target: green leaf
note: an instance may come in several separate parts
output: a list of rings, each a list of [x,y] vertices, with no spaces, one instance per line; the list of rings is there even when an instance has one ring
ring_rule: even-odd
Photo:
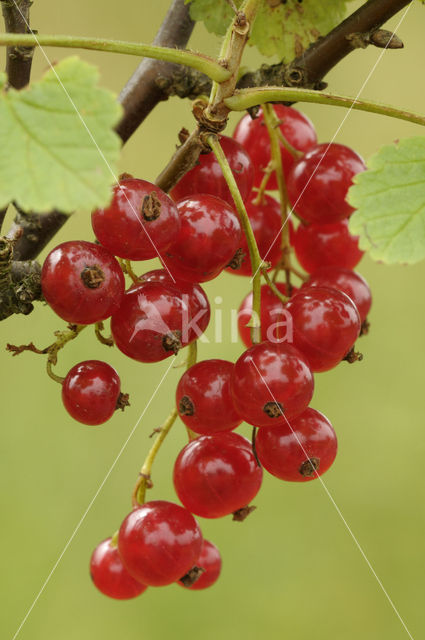
[[[218,35],[224,35],[234,16],[234,12],[226,0],[185,0],[185,4],[191,3],[190,10],[190,15],[193,20],[203,22],[207,30]],[[235,5],[240,6],[241,0],[236,0]]]
[[[252,32],[249,44],[257,47],[262,54],[266,56],[276,55],[281,59],[289,60],[299,55],[314,41],[320,36],[326,34],[333,28],[345,17],[346,9],[346,0],[305,0],[301,3],[296,0],[289,0],[284,4],[274,0],[262,0]],[[194,20],[203,21],[208,30],[220,35],[224,34],[231,21],[233,13],[226,0],[185,0],[191,2],[191,16]],[[236,0],[236,6],[240,6],[242,0]]]
[[[400,263],[413,264],[425,258],[425,138],[417,137],[403,140],[395,144],[382,147],[368,162],[368,170],[356,176],[355,183],[350,189],[348,199],[351,205],[357,209],[350,219],[350,232],[360,236],[360,248],[369,251],[372,258],[389,264]]]
[[[13,89],[0,93],[0,207],[6,206],[11,201],[15,201],[25,211],[48,211],[55,208],[67,214],[75,210],[90,210],[108,203],[111,193],[110,188],[116,174],[121,143],[113,128],[121,115],[121,110],[112,93],[96,86],[99,75],[97,69],[75,57],[64,60],[46,73],[40,81],[32,84],[28,89],[17,91]]]

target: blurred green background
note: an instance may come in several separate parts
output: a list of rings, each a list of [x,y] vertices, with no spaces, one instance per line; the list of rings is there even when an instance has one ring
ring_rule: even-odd
[[[200,520],[205,536],[218,544],[223,556],[222,579],[210,590],[193,594],[176,586],[149,590],[139,599],[121,603],[104,598],[94,589],[88,575],[88,563],[93,546],[114,532],[129,509],[132,486],[151,441],[147,437],[172,408],[175,385],[182,371],[173,369],[159,390],[66,551],[20,633],[21,640],[158,639],[198,637],[207,640],[219,637],[253,640],[259,638],[398,640],[407,635],[319,481],[297,485],[267,477],[255,502],[259,509],[244,523]],[[374,296],[371,334],[360,341],[365,357],[361,364],[345,365],[315,378],[317,387],[313,404],[330,418],[338,434],[340,448],[336,463],[323,480],[415,638],[424,637],[424,488],[422,468],[425,460],[424,407],[425,296],[424,292],[425,265],[386,268],[365,258],[358,269],[369,280]],[[64,374],[76,362],[91,358],[105,359],[119,370],[124,390],[131,394],[131,407],[100,428],[89,428],[74,422],[62,408],[59,386],[44,375],[44,359],[28,352],[15,359],[4,352],[5,343],[49,345],[53,331],[64,326],[47,307],[38,306],[32,316],[11,318],[0,325],[2,357],[1,494],[2,528],[0,615],[3,638],[12,638],[149,400],[170,361],[144,366],[98,344],[89,330],[61,354],[57,372]],[[166,11],[169,1],[108,3],[100,0],[64,2],[34,2],[32,25],[42,33],[71,33],[150,42]],[[384,54],[361,96],[422,112],[425,95],[422,69],[424,54],[425,8],[414,2],[399,31],[406,49]],[[189,102],[174,101],[161,104],[124,148],[121,169],[153,180],[172,154],[180,127],[192,127]],[[366,158],[381,145],[402,137],[422,134],[418,126],[358,112],[350,114],[336,140],[352,146]],[[332,91],[355,96],[382,52],[372,48],[355,52],[327,77]],[[181,423],[177,424],[162,448],[154,467],[152,499],[176,499],[171,482],[172,463],[186,436]],[[99,66],[102,84],[118,92],[138,63],[135,58],[81,51],[81,57]],[[248,280],[225,274],[204,288],[226,318],[248,291]],[[329,141],[345,115],[345,110],[307,104],[303,109],[314,121],[321,141]],[[243,345],[230,342],[230,325],[226,319],[222,344],[214,344],[214,322],[207,332],[211,343],[200,345],[200,357],[237,358]],[[88,216],[75,214],[54,242],[92,237]],[[213,54],[218,51],[218,41],[197,25],[191,47]],[[46,69],[46,61],[36,52],[34,79]],[[48,49],[51,60],[58,60],[71,52]],[[258,55],[249,50],[246,64],[258,65]],[[395,28],[400,14],[388,26]]]

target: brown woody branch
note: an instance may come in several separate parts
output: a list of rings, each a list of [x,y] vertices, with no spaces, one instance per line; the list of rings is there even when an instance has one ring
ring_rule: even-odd
[[[34,49],[33,47],[13,46],[7,48],[7,56],[6,69],[9,85],[16,89],[20,89],[24,87],[29,83]],[[23,34],[30,33],[27,25],[29,22],[29,14],[32,0],[0,0],[1,2],[6,32],[10,33]]]
[[[117,127],[117,132],[123,141],[125,143],[156,105],[161,101],[167,99],[169,95],[166,90],[167,81],[177,74],[181,77],[181,70],[178,65],[145,58],[141,63],[122,91],[119,98],[124,110],[124,115]],[[189,14],[189,5],[185,4],[183,0],[174,0],[154,40],[153,45],[184,48],[188,42],[194,26]]]
[[[273,85],[324,88],[323,77],[357,46],[376,44],[372,35],[389,19],[408,4],[411,0],[369,0],[327,35],[319,39],[305,52],[289,64],[263,65],[258,71],[245,74],[238,83],[238,87]],[[124,143],[158,103],[172,95],[192,98],[209,92],[211,82],[202,74],[173,64],[144,59],[121,93],[120,100],[124,108],[124,116],[116,129]],[[35,258],[66,221],[67,217],[58,211],[42,215],[18,213],[13,229],[8,235],[12,238],[20,228],[22,234],[15,245],[15,255],[20,261]],[[174,0],[154,41],[157,45],[185,47],[194,26],[183,0]],[[200,141],[196,133],[177,152],[160,176],[159,183],[166,189],[170,188],[195,161],[195,157],[199,150]],[[30,61],[18,52],[20,58],[10,57],[9,70],[14,82],[24,82],[26,68],[29,79]],[[9,0],[1,0],[4,14],[9,12],[12,4]],[[20,6],[29,9],[30,0],[17,0]]]

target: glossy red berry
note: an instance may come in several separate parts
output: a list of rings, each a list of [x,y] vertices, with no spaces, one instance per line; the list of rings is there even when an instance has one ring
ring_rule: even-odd
[[[155,185],[144,180],[132,178],[123,180],[114,187],[112,201],[107,208],[95,210],[92,214],[92,224],[94,232],[99,242],[116,256],[132,260],[144,260],[156,257],[173,242],[177,235],[180,227],[179,215],[175,204],[169,196]]]
[[[264,176],[264,171],[271,159],[270,141],[267,129],[264,122],[262,111],[260,110],[258,117],[253,120],[250,115],[245,115],[238,124],[233,136],[249,153],[255,168],[255,175],[254,186],[259,186]],[[274,105],[275,113],[281,121],[280,130],[288,142],[297,150],[305,152],[318,143],[315,130],[310,120],[296,109],[282,105]],[[284,175],[287,176],[295,161],[293,156],[280,144]],[[267,189],[277,189],[276,177],[273,173],[267,185]]]
[[[201,590],[212,586],[217,580],[221,571],[222,562],[220,553],[218,549],[214,544],[207,540],[204,540],[201,553],[195,566],[203,570],[197,580],[192,585],[188,586],[179,581],[179,584],[190,590]]]
[[[183,198],[199,194],[210,194],[225,200],[229,205],[234,206],[234,202],[219,164],[212,152],[199,156],[199,163],[181,179],[171,192],[172,197],[177,201]],[[250,194],[254,179],[254,168],[251,160],[247,152],[240,144],[230,137],[222,136],[220,142],[234,176],[242,197],[244,201]]]
[[[181,230],[174,244],[163,254],[162,259],[167,268],[176,280],[199,283],[213,279],[227,266],[240,246],[241,234],[240,222],[233,209],[222,200],[211,195],[201,194],[182,200],[178,204],[178,208],[181,219]]]
[[[88,360],[75,365],[68,373],[62,385],[62,400],[67,411],[75,420],[88,425],[99,425],[110,419],[116,409],[120,391],[120,379],[117,373],[111,366],[104,362],[95,360]]]
[[[43,266],[41,276],[41,284],[44,297],[55,313],[68,322],[78,324],[89,324],[101,321],[112,315],[118,308],[124,293],[125,283],[122,271],[116,259],[103,247],[86,241],[69,241],[59,245],[48,254]]]
[[[117,347],[126,355],[141,362],[158,362],[176,353],[184,345],[183,334],[185,320],[190,319],[189,310],[184,308],[184,302],[179,291],[172,286],[158,282],[143,282],[130,288],[125,294],[119,309],[111,318],[111,332]]]
[[[306,358],[298,349],[288,343],[273,343],[266,341],[252,347],[243,353],[236,363],[232,379],[232,392],[236,409],[246,422],[255,426],[276,426],[282,424],[286,424],[286,420],[297,416],[306,409],[312,397],[314,388],[314,380]]]
[[[315,479],[327,471],[334,461],[337,451],[337,438],[331,424],[323,414],[313,408],[308,408],[301,415],[282,426],[260,429],[256,437],[256,452],[261,463],[267,471],[278,478],[288,481],[303,482]]]
[[[147,586],[134,579],[123,566],[117,547],[111,543],[110,537],[99,544],[92,553],[90,564],[90,573],[94,584],[103,594],[112,598],[121,600],[134,598],[144,592],[147,588]]]
[[[201,552],[203,539],[199,526],[191,513],[179,505],[166,501],[151,501],[132,511],[125,519],[120,527],[118,539],[118,548],[123,564],[133,577],[146,585],[161,586],[175,582],[187,573],[195,564]]]
[[[261,286],[261,339],[272,342],[287,341],[288,333],[291,329],[290,322],[291,324],[291,317],[286,311],[283,303],[270,288],[267,284]],[[252,303],[253,295],[251,291],[243,300],[238,311],[238,326],[239,334],[242,340],[247,347],[252,346],[251,333],[250,328],[246,326],[252,315]],[[275,283],[282,295],[287,296],[287,289],[285,283]],[[299,289],[292,287],[291,295],[294,295]]]
[[[349,216],[354,210],[345,199],[353,178],[356,174],[365,170],[366,168],[361,157],[351,149],[343,145],[333,143],[329,144],[323,143],[309,150],[293,167],[288,176],[287,185],[289,200],[297,214],[307,222],[326,224],[337,222]]]
[[[175,463],[173,478],[177,495],[184,506],[194,514],[207,518],[216,518],[230,514],[248,505],[258,492],[262,481],[262,470],[258,465],[253,454],[251,442],[234,432],[225,432],[209,436],[201,436],[187,444],[180,453]]]
[[[347,295],[340,291],[323,287],[313,287],[301,291],[288,302],[286,307],[293,320],[293,343],[304,355],[308,361],[312,371],[317,372],[329,370],[338,364],[351,349],[359,335],[361,326],[359,313],[353,302]]]
[[[260,204],[254,204],[255,200],[249,200],[245,203],[247,212],[262,260],[271,263],[270,269],[276,266],[281,256],[281,236],[282,222],[280,206],[279,202],[265,193],[263,200]],[[244,255],[241,265],[236,268],[228,267],[228,271],[237,275],[252,276],[252,272],[247,242],[244,234],[241,234],[240,247]],[[292,224],[289,220],[286,224]]]
[[[364,322],[370,310],[372,302],[372,297],[370,289],[365,279],[358,273],[351,270],[333,267],[324,267],[313,272],[307,282],[303,285],[302,289],[313,287],[327,287],[336,289],[348,295],[355,305],[359,313],[361,322]]]
[[[176,392],[176,404],[182,421],[193,431],[200,434],[210,435],[219,432],[235,429],[242,421],[234,409],[230,386],[230,382],[234,364],[224,360],[213,359],[201,361],[189,368],[183,375],[179,382]]]
[[[362,258],[363,252],[359,249],[358,238],[349,233],[347,219],[333,224],[312,224],[307,226],[300,224],[294,234],[293,243],[297,259],[302,267],[310,273],[322,267],[338,267],[350,269],[354,268]]]
[[[211,313],[209,301],[205,292],[200,285],[192,283],[188,283],[180,281],[178,283],[174,282],[169,273],[164,269],[157,269],[144,274],[140,278],[141,282],[161,282],[178,288],[182,298],[184,310],[187,306],[190,319],[189,323],[183,323],[183,333],[182,338],[184,343],[189,343],[198,338],[204,333],[208,326]]]

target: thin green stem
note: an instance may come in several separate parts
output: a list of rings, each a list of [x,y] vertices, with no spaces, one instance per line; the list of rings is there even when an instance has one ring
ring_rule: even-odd
[[[279,141],[282,145],[292,156],[295,160],[298,160],[304,155],[303,152],[298,150],[290,144],[283,134],[279,126],[276,130]]]
[[[207,141],[213,151],[216,158],[220,166],[234,201],[247,242],[250,258],[253,277],[253,302],[251,319],[247,325],[251,328],[252,340],[254,344],[261,340],[260,311],[261,313],[261,273],[262,261],[246,209],[238,187],[226,157],[216,136],[212,134],[207,137]]]
[[[283,170],[282,160],[278,132],[280,122],[276,115],[274,108],[269,104],[265,104],[263,109],[264,119],[270,139],[271,156],[275,171],[279,191],[282,223],[281,232],[281,243],[282,255],[281,260],[276,270],[278,272],[279,268],[284,268],[287,274],[287,278],[289,281],[290,257],[290,249],[289,228],[287,212],[288,208],[288,198],[286,185]]]
[[[266,269],[262,269],[262,272],[268,286],[284,305],[288,302],[289,298],[283,294],[272,280],[268,274]]]
[[[231,74],[215,60],[205,55],[185,50],[143,44],[131,42],[98,38],[61,35],[0,34],[0,46],[49,46],[86,49],[117,53],[157,59],[187,66],[198,70],[217,82],[223,82],[229,78]]]
[[[145,460],[139,475],[139,479],[134,489],[132,497],[132,503],[134,507],[140,506],[145,502],[146,490],[149,486],[152,486],[151,479],[151,472],[153,463],[162,444],[176,420],[178,416],[178,412],[175,407],[158,430],[158,434]]]
[[[230,110],[237,111],[242,111],[254,106],[270,102],[308,102],[335,106],[353,109],[387,116],[403,120],[425,126],[425,116],[399,109],[391,106],[363,100],[356,100],[350,97],[304,89],[298,89],[283,87],[268,87],[264,88],[255,88],[239,90],[232,96],[224,99],[224,103]]]
[[[158,434],[144,462],[140,472],[138,480],[133,490],[132,497],[132,501],[133,507],[137,507],[141,505],[145,502],[147,488],[152,487],[151,476],[152,467],[157,454],[162,444],[175,422],[179,412],[174,408],[161,426],[154,431]],[[197,342],[195,341],[188,346],[188,356],[186,362],[187,369],[197,362]],[[197,436],[190,429],[187,429],[190,440]]]

